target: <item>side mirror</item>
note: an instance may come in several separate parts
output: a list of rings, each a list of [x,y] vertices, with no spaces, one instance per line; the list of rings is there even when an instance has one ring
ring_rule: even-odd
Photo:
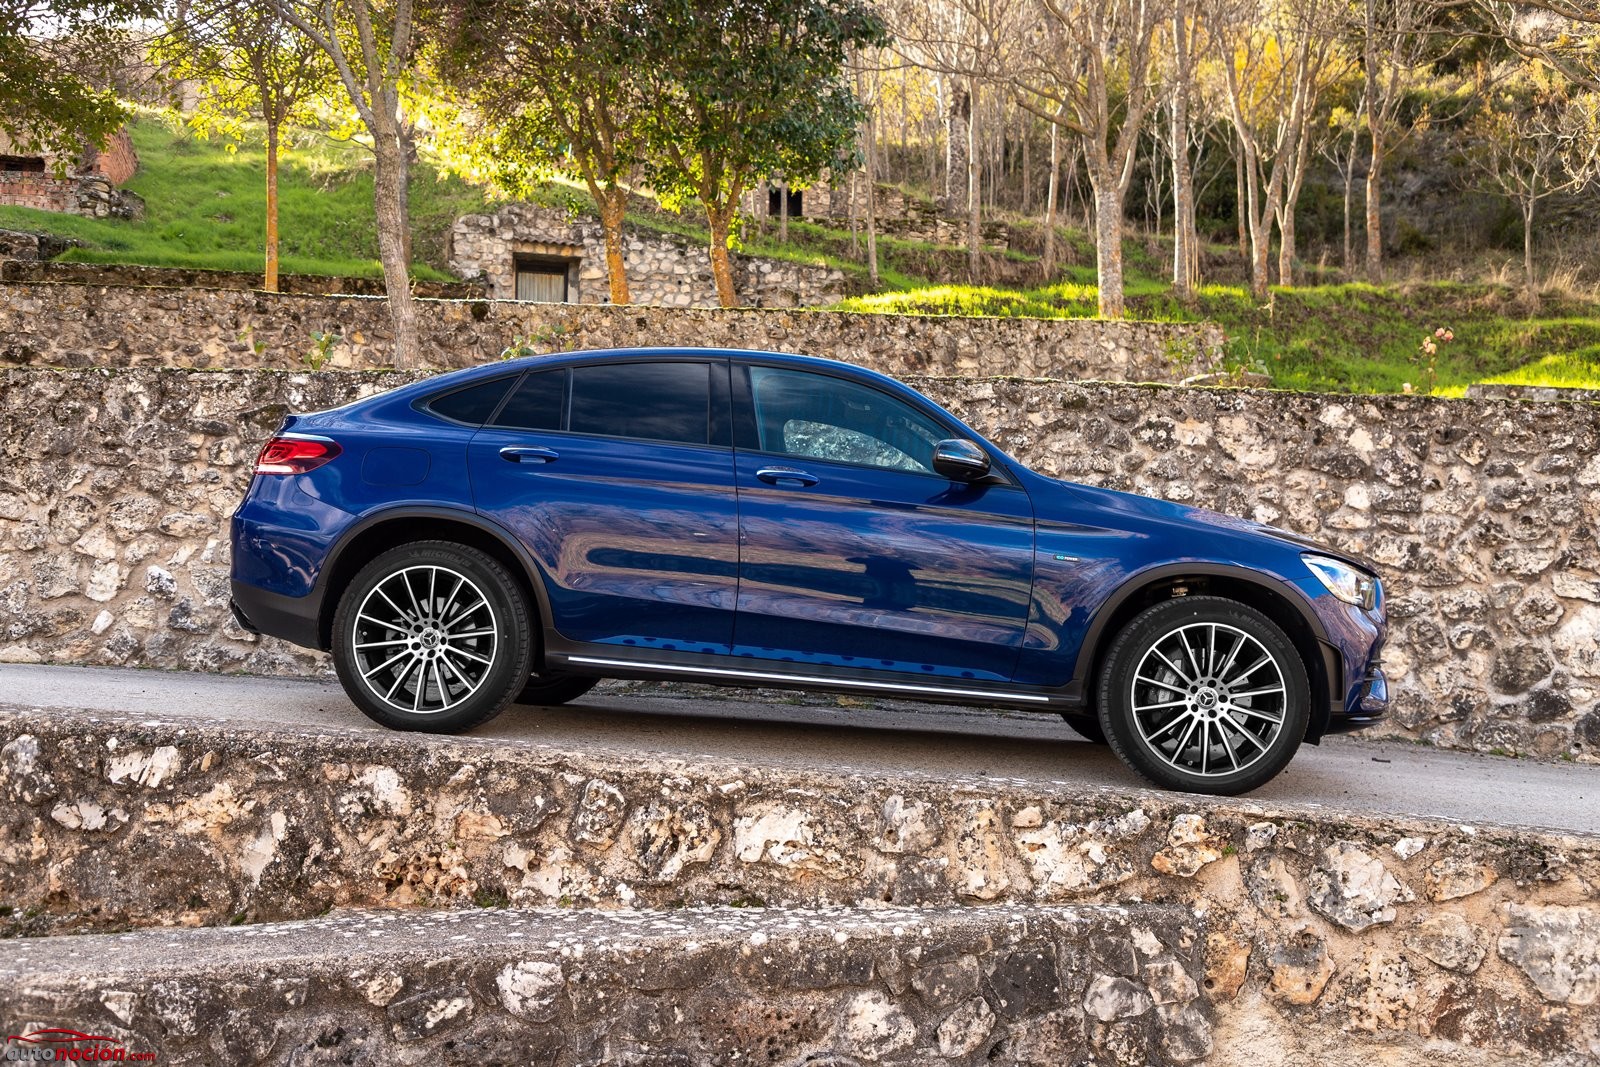
[[[986,478],[990,471],[990,461],[986,451],[972,441],[963,439],[949,439],[938,442],[934,451],[932,465],[937,473],[957,482],[970,483]]]

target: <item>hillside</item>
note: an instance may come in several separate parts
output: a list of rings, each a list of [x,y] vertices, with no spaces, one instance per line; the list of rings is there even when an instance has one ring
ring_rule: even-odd
[[[1163,249],[1159,241],[1131,239],[1125,245],[1130,313],[1149,320],[1218,321],[1227,330],[1230,369],[1270,374],[1275,387],[1354,392],[1459,391],[1477,381],[1600,388],[1600,306],[1591,294],[1548,293],[1531,313],[1507,285],[1435,281],[1396,285],[1330,284],[1275,290],[1267,306],[1258,305],[1241,284],[1208,284],[1190,306],[1174,301],[1163,279]],[[145,199],[149,213],[139,222],[88,219],[0,206],[0,228],[42,230],[83,242],[59,258],[72,261],[259,271],[265,163],[258,144],[232,151],[220,140],[202,140],[170,117],[146,111],[130,128],[142,167],[128,187]],[[895,237],[880,238],[880,285],[874,293],[847,231],[795,220],[786,243],[778,242],[774,228],[746,227],[744,250],[758,255],[823,263],[845,270],[857,295],[837,307],[870,313],[1085,317],[1095,314],[1093,255],[1081,230],[1061,230],[1064,265],[1049,284],[1040,284],[1037,225],[1015,218],[1013,248],[985,253],[986,269],[1012,284],[965,285],[965,250]],[[283,272],[377,277],[370,158],[361,147],[310,133],[296,135],[279,168]],[[454,217],[493,205],[483,189],[439,172],[425,159],[415,167],[411,198],[416,277],[445,279],[445,238]],[[633,224],[707,239],[694,216],[666,213],[640,198]],[[565,186],[549,185],[539,199],[583,210],[588,200]],[[1210,275],[1237,282],[1228,247],[1209,249]],[[1431,359],[1420,347],[1437,328],[1454,332]]]

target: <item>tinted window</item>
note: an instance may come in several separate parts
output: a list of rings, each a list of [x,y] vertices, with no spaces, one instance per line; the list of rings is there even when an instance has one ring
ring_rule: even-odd
[[[495,420],[495,425],[509,428],[559,431],[562,427],[562,415],[565,397],[567,371],[562,369],[526,374]]]
[[[709,365],[701,363],[625,363],[573,368],[570,431],[579,433],[702,444],[709,441]]]
[[[760,448],[764,451],[892,469],[931,473],[934,445],[947,435],[941,427],[902,401],[870,388],[844,380],[811,373],[752,367],[750,377]]]
[[[488,419],[515,378],[504,377],[433,397],[426,405],[429,409],[440,416],[472,425],[480,425]]]

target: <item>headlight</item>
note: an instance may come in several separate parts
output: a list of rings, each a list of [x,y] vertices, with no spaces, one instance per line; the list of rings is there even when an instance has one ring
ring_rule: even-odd
[[[1303,558],[1308,567],[1335,597],[1347,603],[1370,610],[1375,607],[1377,595],[1377,578],[1341,561],[1324,556],[1308,555]]]

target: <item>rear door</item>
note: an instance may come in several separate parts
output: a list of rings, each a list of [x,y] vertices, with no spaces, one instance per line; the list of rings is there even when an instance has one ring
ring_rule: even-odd
[[[1033,573],[1033,512],[1026,491],[1012,483],[966,486],[933,473],[933,445],[955,431],[890,393],[848,379],[791,367],[738,366],[734,375],[739,446],[736,459],[742,546],[734,652],[743,657],[915,676],[1004,681],[1013,675],[1026,626]]]
[[[554,628],[569,640],[681,652],[726,653],[730,650],[737,583],[737,516],[729,422],[728,362],[724,359],[656,357],[528,372],[470,446],[470,470],[477,509],[514,531],[544,571]]]

